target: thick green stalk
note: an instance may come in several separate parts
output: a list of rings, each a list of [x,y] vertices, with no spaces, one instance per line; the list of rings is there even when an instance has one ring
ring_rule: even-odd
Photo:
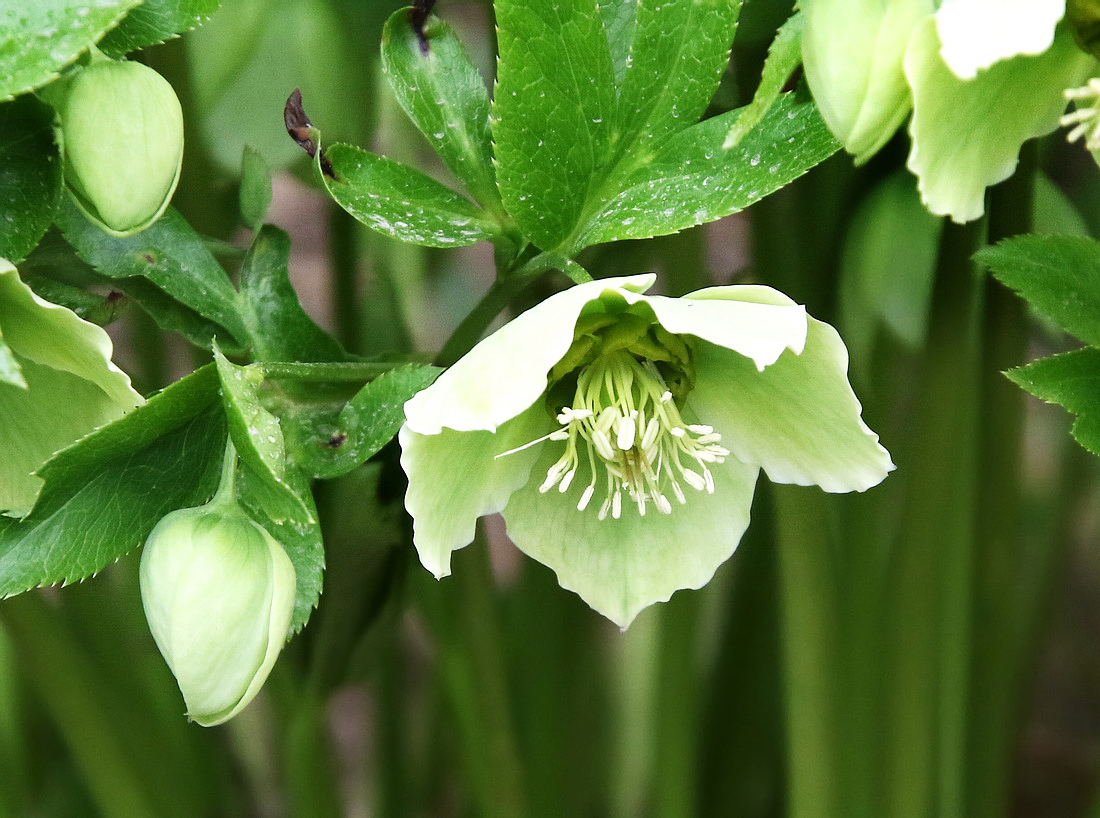
[[[426,571],[414,570],[414,591],[437,652],[438,672],[457,720],[467,782],[479,816],[486,818],[516,818],[527,815],[522,770],[514,726],[497,606],[484,538],[480,533],[474,544],[454,555],[454,575],[437,582]]]
[[[969,668],[975,448],[977,419],[975,309],[976,281],[969,259],[977,245],[978,227],[948,225],[944,228],[933,293],[930,323],[909,446],[896,452],[899,475],[906,477],[907,490],[897,546],[894,552],[887,608],[884,781],[883,813],[894,818],[965,815],[960,799],[965,779],[965,731]]]
[[[65,741],[100,812],[106,818],[140,818],[160,814],[157,798],[147,788],[126,736],[120,734],[114,711],[120,704],[85,649],[75,640],[57,612],[37,593],[27,593],[0,603],[0,620],[13,640],[23,669]]]

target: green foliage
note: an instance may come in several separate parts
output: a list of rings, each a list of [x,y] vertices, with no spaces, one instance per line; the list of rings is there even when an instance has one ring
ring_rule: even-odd
[[[40,585],[74,582],[93,575],[140,544],[163,515],[177,508],[199,504],[209,498],[215,488],[224,445],[225,421],[217,406],[217,384],[213,367],[206,367],[181,380],[119,420],[99,429],[56,455],[37,472],[45,484],[31,513],[21,520],[0,519],[0,596],[10,596]],[[150,491],[150,480],[155,475],[156,489]]]
[[[468,200],[422,173],[394,161],[349,145],[337,144],[326,150],[337,178],[323,178],[329,194],[355,218],[379,232],[408,243],[436,247],[459,247],[494,238],[499,228]]]
[[[250,146],[246,146],[242,154],[241,167],[241,182],[239,196],[239,202],[242,219],[247,226],[254,229],[259,228],[271,204],[271,172],[262,154]]]
[[[118,26],[107,34],[100,44],[101,51],[115,57],[120,57],[129,52],[164,42],[205,22],[219,7],[221,0],[145,0],[125,17]]]
[[[78,0],[0,0],[0,20],[4,21],[0,35],[0,100],[8,99],[41,86],[55,78],[62,69],[74,61],[122,19],[128,11],[138,5],[142,0],[101,0],[95,3]]]
[[[53,115],[49,107],[29,96],[0,105],[0,214],[0,256],[17,264],[35,247],[53,220],[61,192],[61,165],[52,130]]]
[[[983,249],[975,256],[1003,283],[1015,290],[1045,316],[1091,346],[1036,361],[1006,373],[1013,382],[1042,400],[1060,405],[1078,416],[1072,428],[1073,437],[1086,449],[1100,456],[1100,348],[1100,259],[1100,243],[1081,236],[1020,236]]]
[[[178,213],[170,207],[154,225],[140,233],[123,238],[110,236],[86,220],[71,203],[65,202],[58,213],[57,224],[66,238],[83,260],[109,279],[121,279],[124,287],[126,278],[141,277],[196,315],[224,329],[228,334],[223,343],[232,342],[235,348],[247,348],[249,335],[240,315],[237,294],[228,278],[203,241]],[[176,324],[187,323],[178,311],[168,311],[164,299],[158,299],[151,312],[158,319],[167,313]],[[190,336],[197,334],[203,323],[189,322]],[[135,297],[143,293],[140,285],[134,292]],[[211,338],[207,335],[202,344],[208,346]]]

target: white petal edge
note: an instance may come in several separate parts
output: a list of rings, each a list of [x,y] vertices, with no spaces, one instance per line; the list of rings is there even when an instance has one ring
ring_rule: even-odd
[[[1052,45],[1057,24],[1065,14],[1065,0],[944,0],[934,16],[941,42],[940,55],[952,72],[961,79],[973,79],[980,72],[1000,61],[1019,55],[1035,56],[1044,52]]]

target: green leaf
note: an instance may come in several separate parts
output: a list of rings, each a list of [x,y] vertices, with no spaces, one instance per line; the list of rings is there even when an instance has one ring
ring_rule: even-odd
[[[616,83],[621,83],[625,72],[634,36],[636,21],[638,0],[598,0],[599,9],[607,35]]]
[[[721,76],[727,65],[741,4],[739,0],[641,0],[637,4],[635,27],[630,55],[620,88],[617,122],[620,151],[649,150],[665,137],[697,122],[717,90]]]
[[[608,166],[616,107],[614,71],[602,18],[594,0],[556,0],[547,3],[524,0],[498,0],[495,6],[499,54],[497,83],[493,103],[493,132],[499,189],[506,208],[525,233],[543,250],[555,250],[575,229],[593,191],[598,190]]]
[[[16,263],[21,262],[36,245],[51,223],[60,198],[61,188],[61,164],[53,135],[53,112],[48,106],[29,96],[0,105],[0,215],[0,256]]]
[[[128,10],[139,4],[138,0],[0,0],[0,100],[6,100],[49,82],[121,20]]]
[[[118,316],[125,303],[118,293],[105,295],[88,291],[60,281],[42,276],[24,276],[24,281],[35,294],[49,302],[63,306],[73,311],[79,318],[103,326],[113,322]]]
[[[390,371],[364,386],[342,409],[330,423],[318,423],[312,427],[303,427],[296,436],[295,456],[301,466],[316,477],[331,478],[345,474],[365,462],[391,440],[404,421],[404,402],[431,384],[441,371],[438,367],[410,365]]]
[[[336,144],[325,149],[337,178],[322,177],[326,188],[336,201],[355,218],[372,229],[403,242],[438,247],[464,246],[495,237],[498,228],[470,201],[418,171],[394,161],[349,145]]]
[[[778,98],[789,78],[802,62],[802,35],[804,27],[804,16],[797,12],[781,26],[769,48],[760,83],[751,102],[742,109],[726,137],[723,147],[729,148],[736,144],[761,121]]]
[[[164,42],[196,27],[206,21],[219,8],[221,0],[146,0],[130,12],[117,27],[106,35],[100,44],[100,49],[112,57],[119,57],[136,50]]]
[[[1077,416],[1072,428],[1072,434],[1079,444],[1094,454],[1100,455],[1100,349],[1087,347],[1081,349],[1037,360],[1023,367],[1008,371],[1006,375],[1015,383],[1040,399],[1061,405]]]
[[[22,373],[22,368],[10,348],[3,339],[0,333],[0,384],[8,384],[23,389],[29,388],[26,380]]]
[[[622,191],[599,209],[579,231],[579,237],[571,241],[571,254],[588,245],[622,239],[636,239],[668,234],[729,215],[748,206],[785,185],[832,154],[839,148],[811,102],[796,101],[794,93],[781,97],[761,123],[738,144],[726,150],[722,144],[739,111],[708,119],[673,137],[661,147],[651,162],[633,173],[622,186]]]
[[[271,183],[271,174],[265,159],[261,153],[250,146],[246,146],[242,154],[239,199],[240,210],[244,223],[253,229],[258,229],[262,223],[270,206],[272,194]]]
[[[148,280],[138,276],[121,279],[105,279],[109,286],[135,301],[163,330],[177,333],[199,348],[210,349],[216,336],[221,342],[223,349],[231,350],[235,354],[244,352],[246,348],[235,344],[232,336],[228,336],[225,329],[181,303]]]
[[[230,436],[240,458],[238,493],[242,503],[256,521],[264,525],[286,549],[295,567],[298,582],[292,629],[297,630],[306,622],[319,597],[324,559],[316,512],[307,480],[295,466],[287,464],[282,430],[279,420],[264,408],[260,401],[260,389],[263,384],[263,373],[257,368],[239,367],[227,361],[215,347],[215,359]]]
[[[1039,311],[1085,342],[1100,347],[1100,244],[1088,238],[1076,236],[1043,236],[1029,235],[1008,239],[993,247],[984,248],[974,256],[982,264],[988,267],[1001,282],[1016,291]]]
[[[157,222],[140,233],[124,238],[110,236],[86,220],[72,204],[66,200],[58,212],[57,223],[67,240],[82,258],[103,275],[113,279],[122,279],[141,276],[197,313],[225,328],[239,347],[247,347],[250,339],[241,316],[238,296],[225,272],[196,233],[174,209],[169,208]]]
[[[497,210],[501,208],[492,165],[492,148],[489,121],[490,102],[484,82],[450,27],[438,17],[430,16],[423,31],[429,45],[427,53],[421,50],[420,43],[410,24],[408,9],[402,9],[391,15],[384,28],[381,49],[383,71],[399,104],[454,174],[483,206]]]
[[[217,381],[212,365],[182,379],[120,419],[101,428],[57,454],[37,472],[46,481],[31,514],[21,520],[0,518],[0,597],[16,594],[37,586],[78,580],[91,576],[139,545],[160,518],[170,511],[206,502],[216,486],[225,439],[225,420],[217,401]]]
[[[347,355],[337,341],[315,324],[302,308],[289,277],[290,240],[286,233],[272,225],[265,225],[258,233],[241,268],[240,292],[244,308],[243,312],[253,347],[253,359],[263,361],[339,361],[347,359]]]

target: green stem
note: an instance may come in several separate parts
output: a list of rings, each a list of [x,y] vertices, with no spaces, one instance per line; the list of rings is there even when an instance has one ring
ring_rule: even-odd
[[[375,379],[388,372],[416,362],[407,360],[392,362],[309,363],[279,362],[259,362],[248,366],[260,369],[265,378],[276,379],[284,378],[310,383],[365,383]]]
[[[437,650],[439,673],[457,720],[463,752],[463,762],[478,816],[485,818],[515,818],[526,815],[523,776],[514,726],[497,608],[484,535],[480,534],[473,545],[455,554],[454,576],[437,582],[425,571],[414,571],[418,601]]]
[[[231,438],[227,436],[220,479],[218,489],[208,505],[235,508],[237,504],[235,484],[235,480],[238,457]]]
[[[87,652],[73,637],[57,612],[37,593],[28,593],[0,603],[0,619],[14,642],[24,671],[68,746],[96,805],[104,818],[143,818],[160,813],[156,797],[148,791],[126,737],[117,731],[119,721],[111,711],[116,699]]]
[[[356,224],[355,219],[342,208],[330,203],[329,227],[331,236],[330,249],[332,264],[331,291],[336,335],[347,351],[358,352],[362,347],[362,337],[363,323],[361,311],[361,296],[358,283]]]

